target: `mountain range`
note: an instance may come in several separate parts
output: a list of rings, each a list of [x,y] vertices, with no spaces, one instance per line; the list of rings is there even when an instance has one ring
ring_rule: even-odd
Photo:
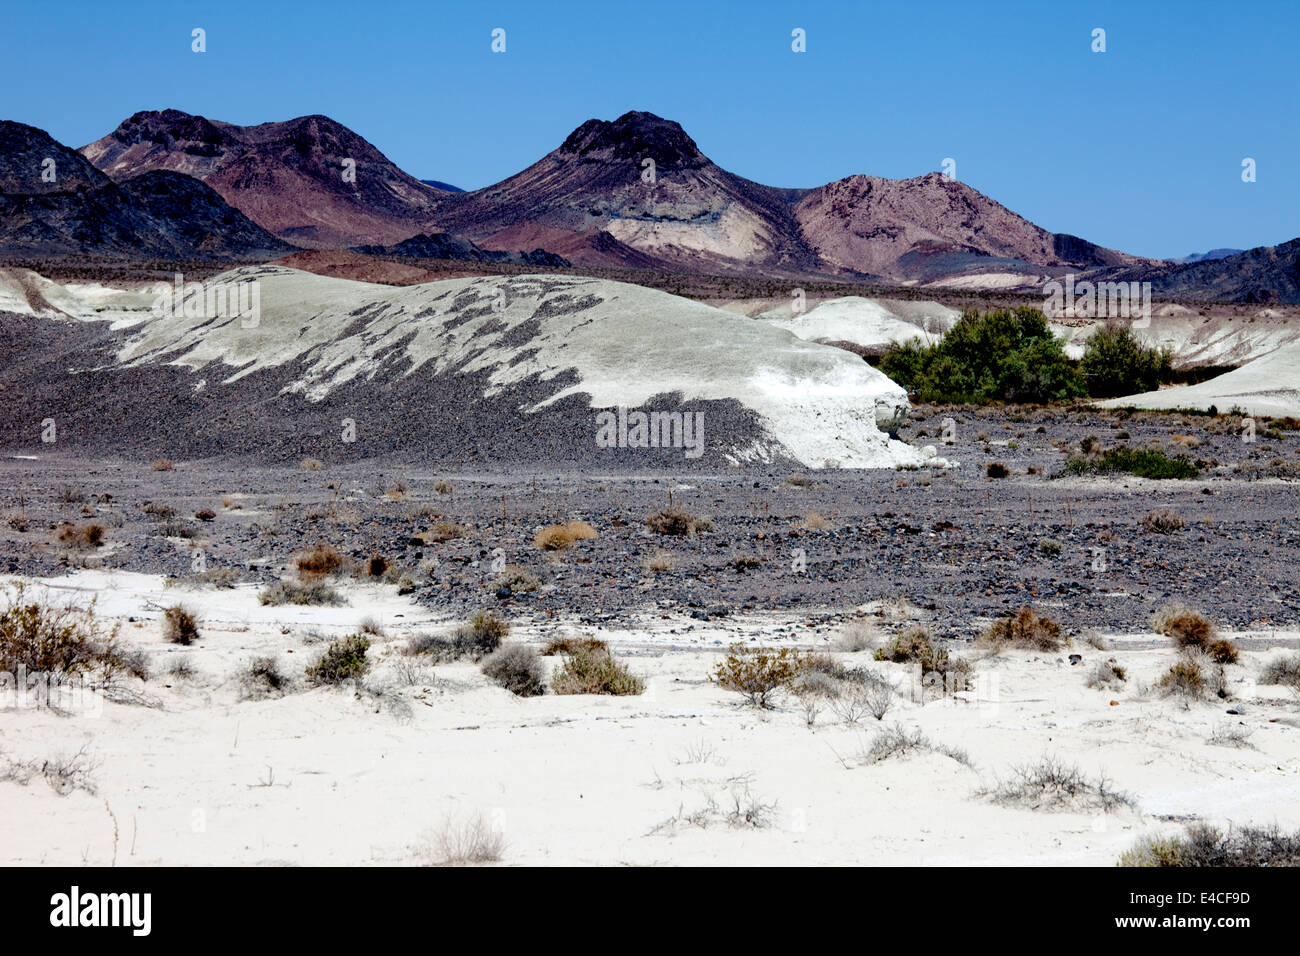
[[[816,278],[1011,290],[1040,288],[1045,279],[1067,273],[1103,279],[1152,281],[1157,294],[1274,302],[1299,301],[1292,244],[1243,252],[1216,250],[1179,261],[1154,260],[1107,249],[1074,235],[1046,231],[976,190],[936,172],[900,181],[860,174],[810,189],[782,189],[753,182],[715,165],[677,123],[642,111],[584,122],[540,160],[497,184],[467,192],[405,173],[363,137],[323,115],[244,127],[171,109],[135,113],[106,136],[73,152],[33,127],[7,122],[0,129],[0,257],[19,258],[51,255],[264,260],[298,249],[352,249],[376,257],[518,263],[539,268],[594,267],[789,279]],[[54,157],[61,173],[56,184],[41,181],[42,160]]]

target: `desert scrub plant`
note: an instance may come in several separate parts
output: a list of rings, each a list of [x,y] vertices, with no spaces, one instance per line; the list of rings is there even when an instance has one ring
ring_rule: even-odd
[[[174,470],[174,464],[170,459],[162,458],[153,460],[150,466],[152,471],[170,471]]]
[[[601,651],[609,649],[607,643],[597,638],[561,636],[547,640],[541,652],[542,656],[554,656],[560,654],[569,654],[582,649]]]
[[[496,591],[506,589],[513,593],[528,593],[538,590],[541,586],[541,580],[535,575],[520,565],[507,565],[494,579],[491,583],[492,589]]]
[[[432,529],[423,535],[425,541],[431,543],[441,543],[465,537],[468,529],[464,526],[454,521],[438,521]]]
[[[1239,722],[1235,723],[1225,720],[1215,724],[1207,741],[1211,745],[1229,747],[1240,749],[1256,749],[1250,740],[1253,731]]]
[[[806,513],[800,526],[803,530],[812,532],[829,531],[836,529],[834,523],[819,512],[813,510]]]
[[[866,620],[854,620],[846,623],[840,631],[835,643],[836,649],[845,652],[855,653],[870,650],[874,651],[879,641],[879,635],[876,627],[873,622]]]
[[[10,586],[5,606],[0,609],[0,673],[15,675],[22,670],[29,674],[47,674],[56,679],[98,671],[107,678],[119,672],[135,670],[117,643],[117,628],[105,633],[95,615],[93,602],[85,608],[56,605],[29,595],[26,585],[20,582]]]
[[[1047,537],[1039,538],[1038,545],[1038,549],[1041,554],[1050,557],[1057,557],[1063,552],[1063,544],[1058,540]]]
[[[978,639],[980,643],[997,648],[1009,646],[1025,649],[1045,651],[1055,651],[1070,643],[1069,637],[1064,634],[1059,623],[1029,607],[1024,607],[1013,615],[999,619],[989,626]]]
[[[910,628],[890,638],[885,645],[875,650],[874,660],[901,663],[915,662],[934,658],[934,649],[930,633],[926,628],[918,626]]]
[[[300,468],[310,471],[320,471],[324,464],[319,459],[312,457],[307,457],[302,459],[299,463]]]
[[[324,577],[337,572],[343,567],[344,561],[343,555],[331,544],[322,542],[294,556],[293,562],[300,575],[305,578]]]
[[[165,639],[172,644],[189,645],[199,638],[198,618],[194,612],[179,603],[166,609],[163,618],[163,629]]]
[[[871,744],[861,755],[864,762],[870,764],[878,763],[896,756],[904,756],[920,752],[931,752],[940,754],[968,767],[973,767],[971,759],[964,749],[937,744],[929,739],[918,729],[909,730],[898,724],[882,728],[875,736]]]
[[[55,531],[55,537],[58,543],[73,550],[81,551],[94,550],[104,543],[105,529],[102,524],[95,522],[78,523],[64,522],[58,525]]]
[[[1217,828],[1201,823],[1187,825],[1185,837],[1144,837],[1120,857],[1117,865],[1127,867],[1216,867],[1300,867],[1300,833],[1286,834],[1275,825],[1270,827],[1244,827],[1224,833]]]
[[[465,820],[459,821],[448,818],[439,829],[428,836],[425,854],[432,865],[448,866],[491,863],[500,861],[504,854],[506,843],[503,835],[479,813]]]
[[[1086,683],[1086,686],[1092,689],[1105,690],[1121,687],[1127,680],[1127,672],[1125,668],[1115,662],[1114,657],[1105,661],[1098,661],[1089,673]]]
[[[469,622],[456,628],[448,635],[417,634],[409,638],[406,650],[407,655],[429,655],[438,660],[455,660],[465,657],[478,660],[496,651],[509,633],[509,623],[493,612],[481,610],[474,614]]]
[[[1034,763],[1014,767],[1007,779],[999,782],[992,788],[980,791],[979,795],[1005,806],[1015,806],[1036,810],[1060,810],[1113,812],[1123,808],[1135,808],[1136,802],[1129,794],[1116,790],[1104,773],[1091,780],[1077,767],[1049,755]]]
[[[539,655],[532,647],[520,644],[502,645],[484,660],[481,671],[499,685],[517,696],[528,697],[539,696],[545,693],[545,670]]]
[[[29,516],[23,512],[12,512],[5,517],[6,524],[13,530],[21,533],[29,530],[31,523]]]
[[[990,479],[1004,479],[1010,476],[1010,472],[1007,466],[998,462],[989,462],[986,467],[986,476]]]
[[[1281,685],[1289,688],[1300,695],[1300,653],[1278,657],[1269,661],[1262,670],[1258,679],[1258,684],[1269,685]]]
[[[444,479],[440,479],[434,482],[434,492],[440,495],[452,495],[454,490],[452,483]]]
[[[1157,680],[1154,686],[1163,696],[1175,696],[1187,702],[1201,699],[1211,694],[1223,699],[1228,696],[1226,679],[1222,664],[1215,662],[1206,651],[1193,647],[1185,647],[1166,673]]]
[[[1238,648],[1230,641],[1218,639],[1216,630],[1211,621],[1199,612],[1184,605],[1175,603],[1163,606],[1152,616],[1152,627],[1158,633],[1171,639],[1177,648],[1196,648],[1206,652],[1218,663],[1235,663],[1238,657]]]
[[[640,695],[645,689],[644,681],[630,672],[626,665],[616,659],[602,642],[598,647],[593,644],[577,645],[565,655],[562,666],[555,671],[552,678],[552,688],[556,694]]]
[[[179,587],[195,587],[208,586],[218,589],[233,589],[241,580],[239,569],[232,567],[217,567],[172,578],[167,578],[164,582],[164,586],[168,588]]]
[[[769,707],[771,698],[777,691],[790,688],[804,672],[808,662],[796,651],[787,647],[776,650],[759,647],[748,648],[740,644],[732,644],[728,654],[716,667],[709,679],[723,688],[742,694],[750,704],[763,708]]]
[[[293,688],[293,680],[281,668],[276,658],[272,656],[259,656],[252,659],[237,672],[240,699],[248,700],[282,696]]]
[[[649,516],[646,522],[648,529],[658,535],[688,536],[695,533],[695,520],[688,511],[680,507],[671,505]]]
[[[360,634],[354,634],[332,641],[318,659],[306,668],[306,677],[312,683],[318,685],[337,685],[351,679],[358,680],[369,671],[370,663],[366,656],[371,644],[368,638]]]
[[[538,531],[534,538],[534,546],[540,550],[549,551],[565,550],[579,540],[588,540],[597,538],[598,534],[588,522],[580,520],[573,520],[564,525],[556,524],[544,527]]]
[[[1144,531],[1150,534],[1170,534],[1185,527],[1185,521],[1175,512],[1168,508],[1149,511],[1144,516],[1141,523]]]
[[[267,587],[259,593],[259,604],[271,606],[296,605],[331,606],[342,606],[345,602],[337,590],[323,581],[312,581],[300,582],[281,580]]]
[[[1065,466],[1065,471],[1074,474],[1108,474],[1122,472],[1150,479],[1189,479],[1197,476],[1200,470],[1194,462],[1184,456],[1170,457],[1159,449],[1135,449],[1123,447],[1108,450],[1097,456],[1075,457],[1068,460]]]
[[[655,574],[671,572],[676,569],[676,561],[673,553],[659,548],[645,560],[645,567],[648,572]]]

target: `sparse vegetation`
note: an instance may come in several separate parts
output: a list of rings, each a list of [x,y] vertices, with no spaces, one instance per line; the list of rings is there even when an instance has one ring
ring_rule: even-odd
[[[106,531],[104,526],[96,522],[79,523],[63,522],[55,530],[55,538],[62,545],[76,551],[86,551],[96,549],[103,544]]]
[[[598,534],[587,521],[575,520],[563,525],[555,524],[540,529],[534,537],[534,546],[540,550],[549,551],[565,550],[570,547],[577,541],[597,538]]]
[[[498,591],[502,589],[507,589],[513,593],[528,593],[538,590],[541,586],[541,580],[535,575],[520,565],[507,565],[491,583],[492,589]]]
[[[529,697],[545,694],[545,671],[540,657],[532,647],[520,644],[511,644],[502,646],[485,659],[482,665],[483,672],[496,683],[517,696]]]
[[[368,638],[359,633],[334,640],[316,661],[307,667],[306,676],[311,683],[318,685],[337,685],[349,680],[359,680],[369,671],[370,663],[366,656],[371,644]]]
[[[1142,528],[1148,533],[1168,534],[1181,529],[1186,525],[1183,519],[1175,512],[1170,509],[1160,509],[1147,512],[1142,521]]]
[[[1112,658],[1105,661],[1100,661],[1096,663],[1090,672],[1087,681],[1087,686],[1092,689],[1109,690],[1121,687],[1127,680],[1127,671]]]
[[[480,815],[475,815],[467,820],[459,822],[449,819],[430,838],[426,852],[433,865],[456,865],[479,864],[501,861],[506,846],[504,836],[494,828]]]
[[[305,470],[312,471],[320,471],[324,464],[318,459],[312,457],[308,457],[300,460],[300,467]]]
[[[328,576],[339,571],[345,562],[343,556],[333,545],[322,542],[295,556],[293,562],[299,573],[306,579]]]
[[[478,660],[496,651],[509,633],[509,624],[495,613],[488,611],[477,611],[469,622],[457,628],[449,635],[418,634],[409,639],[406,651],[407,655],[429,655],[440,660],[455,660],[465,657]]]
[[[777,691],[790,688],[803,673],[808,663],[796,650],[788,648],[777,650],[759,647],[749,648],[739,644],[730,646],[728,656],[716,666],[711,681],[726,689],[741,693],[753,705],[765,708],[769,706],[771,698]]]
[[[803,530],[816,532],[821,531],[830,531],[835,529],[834,523],[817,511],[813,510],[806,513],[803,519],[801,526]]]
[[[1153,615],[1151,623],[1154,630],[1161,635],[1171,638],[1177,647],[1193,647],[1208,650],[1216,635],[1216,631],[1211,621],[1201,613],[1184,605],[1175,603],[1163,606]]]
[[[170,459],[160,458],[151,462],[151,470],[158,472],[165,471],[170,471],[174,470],[174,464]]]
[[[662,535],[687,536],[696,532],[695,520],[691,514],[683,508],[671,505],[647,518],[647,526],[651,532]]]
[[[566,653],[563,665],[555,671],[552,680],[552,689],[559,694],[640,695],[645,689],[644,681],[631,673],[626,665],[616,659],[603,642],[589,642],[575,645]]]
[[[171,643],[183,645],[189,645],[199,639],[198,619],[195,613],[181,604],[176,604],[164,611],[163,626],[164,638]]]
[[[320,580],[300,582],[282,580],[269,586],[259,593],[259,602],[263,605],[277,606],[289,605],[341,606],[346,602],[335,588]]]
[[[25,584],[16,583],[8,594],[6,604],[0,611],[0,673],[17,674],[22,668],[29,674],[47,674],[56,679],[97,672],[107,678],[122,671],[139,673],[143,669],[118,646],[116,628],[105,634],[95,616],[93,604],[85,609],[54,605],[30,596]]]
[[[434,492],[440,495],[449,495],[453,494],[453,486],[451,482],[441,479],[434,482]]]
[[[1300,833],[1286,834],[1277,827],[1245,827],[1225,833],[1201,822],[1187,825],[1185,837],[1144,837],[1120,857],[1117,865],[1127,867],[1215,867],[1300,867]]]
[[[282,671],[276,658],[272,656],[260,656],[252,659],[237,673],[241,699],[258,699],[283,695],[293,688],[293,679]]]
[[[979,639],[980,643],[998,648],[1009,646],[1030,650],[1057,651],[1069,643],[1069,638],[1063,632],[1059,623],[1029,607],[1024,607],[1013,615],[997,620],[986,629]]]
[[[656,551],[645,560],[645,569],[654,574],[659,574],[673,571],[676,567],[676,561],[674,555],[670,552],[661,549]]]
[[[875,736],[870,746],[862,755],[864,761],[869,764],[878,763],[893,757],[905,756],[920,752],[934,752],[950,758],[967,767],[971,767],[972,763],[968,754],[963,749],[934,743],[918,729],[909,730],[898,724],[882,728]]]
[[[1135,800],[1128,794],[1115,790],[1104,774],[1092,781],[1077,766],[1068,764],[1052,756],[1046,756],[1036,763],[1013,768],[1009,778],[980,794],[999,804],[1037,810],[1059,810],[1112,812],[1124,808],[1135,808]]]
[[[1007,466],[998,462],[989,462],[986,467],[986,476],[990,479],[1004,479],[1010,476],[1010,472]]]
[[[1098,456],[1076,457],[1069,459],[1065,466],[1066,472],[1076,474],[1098,474],[1127,473],[1150,479],[1187,479],[1195,477],[1200,473],[1196,464],[1184,456],[1170,457],[1158,449],[1136,449],[1122,447],[1107,450]]]
[[[1095,397],[1110,398],[1156,390],[1160,384],[1172,380],[1172,350],[1143,346],[1127,326],[1101,325],[1096,328],[1085,342],[1080,369],[1086,381],[1089,394]]]
[[[1300,652],[1271,659],[1262,670],[1257,682],[1264,685],[1281,685],[1289,688],[1300,695]]]

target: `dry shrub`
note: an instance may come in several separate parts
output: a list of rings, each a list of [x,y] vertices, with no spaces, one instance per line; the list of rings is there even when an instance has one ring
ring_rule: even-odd
[[[295,556],[294,563],[299,573],[306,579],[328,576],[340,570],[344,562],[343,555],[332,545],[322,542]]]
[[[483,672],[499,685],[517,696],[529,697],[543,695],[545,691],[545,670],[540,657],[532,647],[520,644],[503,645],[485,659],[482,665]]]
[[[262,605],[277,606],[287,605],[320,606],[342,606],[345,602],[336,589],[322,581],[318,580],[303,582],[286,581],[282,580],[268,587],[259,593],[259,601]]]
[[[1063,634],[1060,624],[1028,607],[1024,607],[1013,615],[997,620],[987,628],[980,638],[980,642],[998,648],[1005,646],[1044,651],[1056,651],[1069,643],[1069,637]]]
[[[647,518],[647,527],[651,532],[662,535],[687,536],[695,532],[695,521],[692,515],[686,510],[680,507],[671,505]]]
[[[502,858],[505,848],[505,837],[490,825],[480,814],[460,823],[449,819],[438,832],[432,835],[426,852],[432,864],[447,866],[497,862]]]
[[[1165,696],[1173,696],[1188,700],[1200,700],[1213,690],[1221,696],[1226,696],[1226,688],[1223,681],[1222,666],[1213,663],[1206,652],[1194,647],[1184,649],[1169,670],[1156,681],[1155,687]]]
[[[1181,529],[1186,525],[1183,519],[1175,512],[1169,509],[1159,509],[1148,512],[1142,519],[1142,527],[1148,533],[1168,534]]]
[[[253,659],[238,672],[241,699],[259,699],[269,697],[281,696],[293,688],[293,680],[282,672],[276,658],[271,656],[261,656]]]
[[[1007,466],[997,462],[991,462],[986,467],[986,474],[989,479],[1005,479],[1011,474]]]
[[[662,549],[656,551],[645,560],[645,567],[649,572],[657,574],[675,570],[676,560],[672,553]]]
[[[1118,865],[1128,867],[1300,867],[1300,833],[1286,834],[1275,825],[1268,827],[1245,827],[1225,833],[1209,825],[1197,823],[1188,825],[1186,837],[1145,837],[1121,856]]]
[[[308,457],[300,460],[300,467],[305,470],[314,471],[319,471],[323,467],[323,463],[319,459]]]
[[[1105,661],[1100,661],[1095,664],[1087,679],[1087,687],[1094,689],[1104,690],[1121,686],[1127,681],[1127,672],[1125,668],[1116,663],[1114,657]]]
[[[437,494],[444,495],[451,495],[453,492],[453,486],[450,482],[440,479],[434,483],[434,490]]]
[[[153,461],[150,466],[153,471],[170,471],[174,470],[174,464],[170,459],[160,458]]]
[[[553,674],[552,687],[556,694],[640,695],[645,689],[644,681],[632,674],[625,664],[617,660],[601,641],[576,646],[565,655],[564,664]]]
[[[385,574],[389,569],[389,563],[382,555],[371,555],[366,564],[366,570],[369,577],[374,578],[383,578]]]
[[[1171,604],[1160,608],[1152,617],[1152,627],[1156,632],[1172,639],[1177,647],[1195,647],[1207,651],[1217,635],[1214,626],[1203,614],[1182,604]]]
[[[926,628],[917,626],[909,629],[889,639],[885,646],[876,650],[874,656],[875,660],[902,663],[925,661],[934,657],[934,650],[930,633]]]
[[[547,641],[541,652],[543,656],[553,656],[559,654],[571,654],[581,650],[596,652],[608,651],[608,645],[604,640],[588,637],[576,637],[561,636]]]
[[[880,638],[876,627],[872,622],[865,620],[853,620],[844,625],[836,642],[836,649],[846,652],[858,652],[875,649]]]
[[[195,613],[178,603],[164,611],[164,637],[171,643],[183,645],[189,645],[199,639],[198,619]]]
[[[431,531],[425,533],[424,538],[427,542],[440,543],[455,539],[463,538],[468,530],[461,524],[451,521],[441,521],[436,523]]]
[[[1300,694],[1300,653],[1280,657],[1269,661],[1262,670],[1258,679],[1258,684],[1271,685],[1280,685],[1288,687],[1293,691]]]
[[[405,499],[409,491],[409,487],[404,481],[398,480],[389,488],[385,494],[385,498],[390,501],[401,501]]]
[[[63,522],[55,529],[55,537],[58,542],[66,547],[79,551],[92,550],[101,546],[105,535],[105,529],[103,525],[95,522],[79,523]]]
[[[805,531],[830,531],[835,529],[834,523],[817,511],[813,510],[806,513],[803,519],[801,526]]]
[[[29,674],[48,674],[55,678],[101,670],[106,676],[121,670],[143,673],[117,645],[116,627],[105,635],[95,617],[93,603],[85,609],[53,605],[28,597],[27,587],[20,582],[14,584],[0,613],[0,673],[15,675],[23,668]]]
[[[504,588],[519,594],[532,592],[538,590],[541,586],[542,580],[522,566],[513,564],[506,566],[491,583],[491,587],[498,591]]]
[[[1136,806],[1134,797],[1114,789],[1104,773],[1094,781],[1087,778],[1077,766],[1065,763],[1050,755],[1034,764],[1014,767],[1009,777],[991,790],[983,790],[980,794],[1002,805],[1023,807],[1036,810],[1093,810],[1107,812]]]
[[[810,479],[805,473],[794,473],[787,478],[786,483],[791,486],[801,488],[806,487],[810,485]]]
[[[469,623],[458,627],[448,636],[424,634],[413,635],[408,641],[406,651],[408,655],[431,655],[440,660],[455,660],[465,657],[478,660],[496,651],[509,633],[509,624],[499,616],[489,611],[479,611],[474,614]]]
[[[565,550],[578,540],[596,539],[598,535],[594,528],[586,521],[576,520],[563,525],[555,524],[540,529],[534,537],[534,546],[540,550],[551,551]]]
[[[710,680],[725,689],[740,693],[753,705],[765,708],[770,706],[770,699],[778,690],[790,689],[805,670],[808,661],[796,651],[787,647],[776,650],[761,647],[747,648],[739,643],[730,646],[728,656],[716,666]]]

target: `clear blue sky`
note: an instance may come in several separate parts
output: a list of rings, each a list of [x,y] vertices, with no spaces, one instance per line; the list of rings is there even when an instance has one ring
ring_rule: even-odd
[[[754,180],[776,186],[814,186],[857,172],[902,179],[938,169],[945,156],[955,158],[957,177],[1042,226],[1134,253],[1164,257],[1217,247],[1273,244],[1300,236],[1300,125],[1296,71],[1300,55],[1300,1],[1077,3],[840,2],[553,0],[522,2],[280,2],[276,0],[3,2],[0,116],[39,126],[73,148],[100,137],[136,110],[172,107],[243,125],[321,112],[353,128],[411,174],[474,189],[498,181],[541,157],[584,120],[641,108],[678,121],[717,164]],[[209,52],[191,53],[190,30],[205,27]],[[791,29],[807,31],[807,53],[791,52]],[[505,28],[507,52],[491,53],[490,31]],[[1241,161],[1256,159],[1258,182],[1241,182]],[[1094,27],[1106,29],[1107,52],[1090,51]]]

